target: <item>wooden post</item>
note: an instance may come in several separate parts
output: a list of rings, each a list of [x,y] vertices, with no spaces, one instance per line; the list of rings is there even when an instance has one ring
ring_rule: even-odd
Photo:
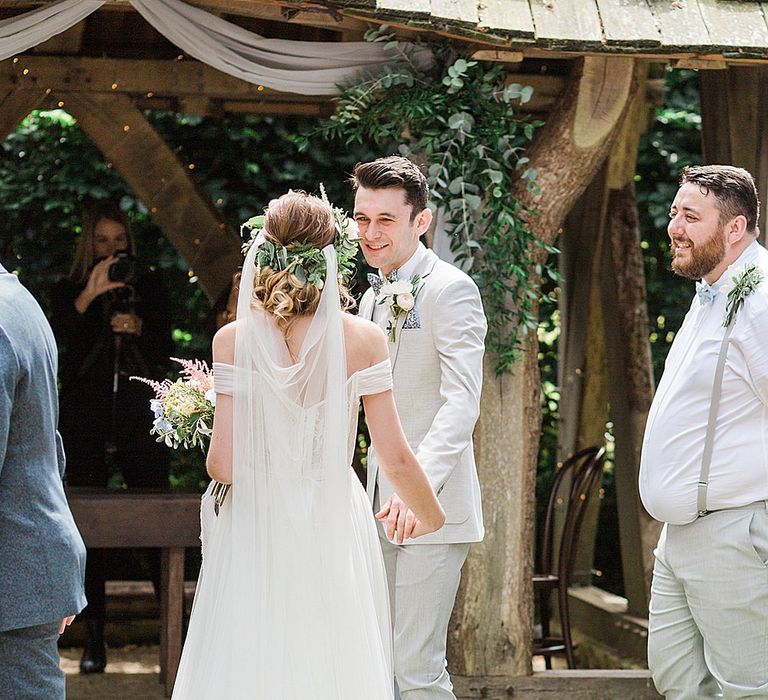
[[[160,603],[161,611],[161,681],[164,685],[167,697],[171,695],[179,666],[183,640],[182,635],[182,620],[184,600],[184,561],[185,551],[183,547],[173,547],[161,549],[161,599]]]
[[[709,164],[727,164],[742,167],[750,171],[755,179],[762,208],[759,222],[761,243],[765,244],[768,215],[768,136],[765,129],[768,122],[768,66],[732,66],[725,70],[700,72],[702,131],[702,148],[704,161]]]
[[[654,389],[651,352],[648,336],[649,323],[646,296],[645,275],[640,244],[640,231],[635,197],[634,180],[639,139],[652,118],[652,109],[643,90],[635,95],[607,164],[608,199],[602,260],[602,301],[609,384],[610,413],[614,428],[615,445],[614,464],[624,585],[629,614],[647,617],[654,558],[652,554],[662,527],[648,515],[640,503],[638,487],[640,456],[645,424]]]
[[[559,304],[561,332],[558,347],[558,385],[560,389],[558,436],[558,457],[561,462],[578,450],[591,446],[604,444],[608,412],[608,381],[600,283],[604,220],[607,201],[606,170],[604,166],[570,213],[560,243],[560,268],[563,279],[560,288]],[[582,525],[573,575],[573,583],[591,584],[596,534],[601,501],[594,497],[589,504]],[[556,507],[555,538],[557,542],[564,525],[565,507],[564,503]]]
[[[64,108],[76,118],[84,131],[149,209],[156,222],[198,276],[202,287],[212,302],[230,283],[232,273],[242,261],[239,239],[226,225],[207,197],[192,179],[188,165],[182,164],[128,96],[79,93],[60,94]]]
[[[480,419],[477,428],[477,454],[487,529],[484,543],[471,547],[449,633],[449,666],[454,674],[470,676],[505,674],[522,675],[531,673],[533,526],[533,495],[540,427],[540,389],[535,338],[528,338],[527,351],[513,369],[512,375],[495,376],[492,357],[487,359]],[[531,167],[536,168],[539,193],[529,192],[522,182],[512,194],[540,213],[530,224],[539,239],[553,243],[571,207],[587,187],[607,155],[635,86],[633,59],[621,57],[587,57],[576,61],[573,73],[555,111],[530,148]]]

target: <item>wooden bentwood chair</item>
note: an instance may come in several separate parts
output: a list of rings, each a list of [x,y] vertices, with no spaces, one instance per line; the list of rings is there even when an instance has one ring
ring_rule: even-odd
[[[565,655],[569,669],[575,668],[574,647],[571,634],[568,598],[568,590],[574,570],[576,550],[582,523],[591,495],[600,488],[605,457],[605,447],[591,447],[582,450],[573,455],[560,466],[552,486],[546,511],[537,573],[533,576],[535,604],[540,620],[542,635],[533,639],[532,655],[544,655],[547,668],[551,668],[551,657],[555,655]],[[551,609],[550,604],[553,590],[557,592],[558,609],[562,633],[560,637],[551,637],[549,624]],[[566,502],[564,525],[558,543],[553,543],[555,509],[565,498]],[[570,489],[563,484],[566,475],[570,476]],[[553,554],[556,546],[558,551],[557,564],[553,563]]]

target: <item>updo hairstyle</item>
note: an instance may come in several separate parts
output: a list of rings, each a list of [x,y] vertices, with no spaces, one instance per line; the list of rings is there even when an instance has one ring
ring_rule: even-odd
[[[320,250],[334,242],[336,235],[335,219],[331,207],[318,197],[299,191],[294,191],[283,195],[270,203],[265,212],[264,233],[267,240],[290,249],[293,243],[309,243]],[[316,285],[309,282],[303,283],[289,270],[274,270],[266,265],[256,271],[251,306],[255,308],[261,308],[274,315],[283,332],[288,335],[291,326],[298,316],[315,313],[322,293]],[[339,290],[342,309],[346,310],[354,306],[354,302],[347,288],[339,282]]]

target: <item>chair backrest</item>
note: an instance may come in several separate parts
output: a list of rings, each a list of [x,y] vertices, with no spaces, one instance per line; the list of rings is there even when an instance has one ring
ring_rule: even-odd
[[[560,465],[551,488],[545,516],[540,553],[539,574],[554,574],[553,553],[554,523],[557,506],[565,499],[565,521],[556,547],[558,552],[557,569],[560,576],[564,574],[569,578],[573,568],[577,543],[585,512],[591,495],[601,480],[605,454],[605,447],[588,447],[574,454]],[[570,487],[566,490],[563,485],[566,476],[570,477]]]

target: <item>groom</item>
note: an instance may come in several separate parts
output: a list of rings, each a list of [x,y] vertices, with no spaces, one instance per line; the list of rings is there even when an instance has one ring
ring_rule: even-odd
[[[389,334],[395,398],[403,428],[446,513],[445,527],[434,533],[399,545],[413,517],[379,470],[373,449],[369,455],[367,489],[382,526],[378,529],[387,573],[394,630],[394,669],[401,700],[433,700],[455,698],[445,661],[447,630],[469,544],[484,538],[480,492],[473,454],[472,434],[479,412],[486,321],[478,288],[465,273],[438,258],[419,241],[431,224],[432,214],[427,207],[428,187],[424,175],[412,162],[398,155],[356,165],[351,179],[355,192],[354,216],[360,230],[361,244],[367,263],[378,270],[360,304],[360,315],[381,325]],[[381,286],[398,280],[396,287]]]

